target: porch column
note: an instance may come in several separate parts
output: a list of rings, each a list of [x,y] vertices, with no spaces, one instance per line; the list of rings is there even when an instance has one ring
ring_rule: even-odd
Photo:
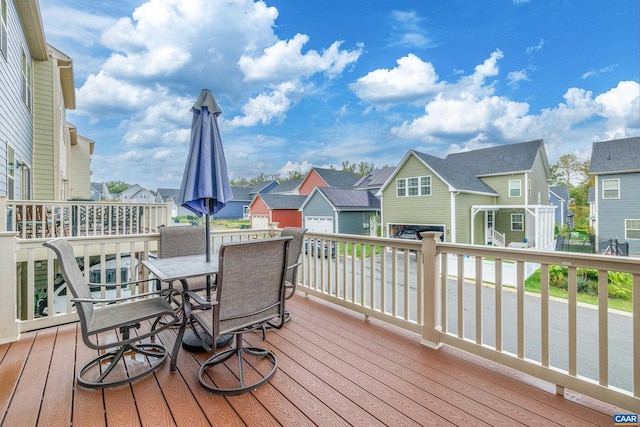
[[[441,328],[441,309],[442,303],[441,298],[440,279],[440,258],[437,253],[436,246],[440,239],[442,232],[423,232],[419,234],[422,236],[423,267],[423,312],[424,314],[422,334],[422,344],[432,348],[437,349],[442,345],[439,340]]]
[[[16,256],[16,232],[0,232],[0,277],[3,277],[0,281],[0,344],[16,341],[19,337],[19,331],[17,319]]]

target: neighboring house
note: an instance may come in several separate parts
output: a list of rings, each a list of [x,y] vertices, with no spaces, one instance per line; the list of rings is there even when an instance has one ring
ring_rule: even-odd
[[[173,218],[181,216],[194,215],[194,213],[181,205],[178,200],[179,194],[179,189],[158,188],[156,191],[156,196],[155,203],[170,203],[171,218]]]
[[[251,185],[241,186],[233,186],[232,189],[233,197],[220,211],[213,215],[214,219],[250,219],[250,212],[249,207],[255,195],[260,194],[267,193],[278,186],[277,181],[266,181]]]
[[[265,193],[267,194],[257,194],[254,198],[249,207],[251,214],[251,228],[267,228],[270,223],[278,223],[278,228],[291,227],[302,227],[302,213],[299,209],[307,197],[298,195]]]
[[[71,151],[70,188],[70,195],[72,199],[91,199],[91,188],[90,184],[91,172],[90,166],[94,148],[95,142],[79,135],[76,144],[71,144]]]
[[[352,189],[363,190],[368,190],[377,193],[381,188],[387,180],[395,171],[395,167],[387,167],[385,168],[377,169],[366,175],[362,177],[353,185]]]
[[[75,109],[75,94],[72,59],[54,47],[47,44],[37,0],[0,0],[0,111],[0,168],[0,193],[9,199],[65,200],[73,196],[71,189],[72,172],[87,176],[87,181],[76,186],[80,194],[88,198],[90,193],[88,176],[90,172],[86,157],[72,152],[72,145],[78,141],[77,129],[66,122],[66,109]],[[77,151],[86,151],[84,146]],[[79,162],[74,165],[74,157]]]
[[[549,200],[552,205],[556,206],[555,215],[555,224],[559,227],[570,224],[568,219],[569,215],[569,190],[567,186],[549,186]]]
[[[303,180],[304,179],[297,179],[295,180],[290,180],[284,181],[278,184],[278,186],[273,189],[268,193],[272,194],[281,194],[298,195],[299,187]]]
[[[96,201],[111,201],[119,199],[113,196],[109,191],[106,182],[91,182],[90,185],[91,200]]]
[[[359,181],[360,177],[354,173],[330,169],[316,168],[312,168],[307,174],[301,183],[298,190],[298,194],[303,195],[309,195],[317,187],[348,188],[352,188],[355,183]]]
[[[156,196],[150,191],[144,188],[137,184],[134,184],[129,187],[120,194],[119,197],[120,202],[127,203],[156,203]]]
[[[601,239],[616,239],[629,242],[629,253],[639,255],[640,251],[640,137],[597,142],[593,144],[589,174],[595,175],[594,199],[595,203],[595,234]],[[596,248],[600,250],[605,248]]]
[[[445,241],[457,243],[528,246],[545,249],[553,246],[554,207],[550,205],[547,180],[551,177],[543,140],[526,142],[451,154],[444,159],[411,150],[405,156],[381,189],[383,234],[393,238],[408,225],[420,231],[441,231]]]
[[[34,118],[33,99],[33,61],[47,61],[49,57],[39,10],[34,0],[0,0],[0,112],[0,186],[0,195],[6,195],[8,199],[32,199],[33,141]]]
[[[76,127],[66,121],[66,110],[75,109],[76,105],[74,82],[73,62],[71,58],[52,46],[47,45],[49,56],[47,60],[34,62],[34,118],[33,157],[34,175],[33,180],[34,198],[42,200],[65,200],[73,198],[88,199],[90,195],[90,160],[94,142],[79,135]]]
[[[366,190],[359,190],[340,188],[316,187],[306,199],[300,208],[303,216],[303,226],[312,232],[352,234],[357,235],[369,235],[371,227],[372,218],[380,215],[380,201],[373,192]]]
[[[594,209],[596,208],[595,201],[595,191],[594,187],[589,187],[588,192],[589,218],[589,224],[590,228],[594,229],[595,227],[596,210]]]

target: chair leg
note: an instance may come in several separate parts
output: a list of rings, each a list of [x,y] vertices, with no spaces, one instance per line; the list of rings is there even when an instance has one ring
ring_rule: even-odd
[[[199,381],[202,387],[215,394],[224,395],[236,395],[254,390],[269,381],[273,376],[277,369],[277,359],[274,353],[266,349],[255,347],[245,347],[243,343],[243,335],[239,333],[236,337],[236,342],[234,348],[214,355],[202,364],[199,371]],[[238,381],[239,385],[235,387],[220,387],[216,385],[214,375],[208,375],[206,370],[210,367],[224,362],[233,357],[238,357]],[[259,380],[246,384],[244,372],[245,356],[246,355],[269,360],[273,365],[271,369],[267,374],[262,376]]]
[[[85,364],[79,371],[77,375],[77,380],[78,384],[86,388],[99,389],[117,387],[142,378],[154,372],[162,366],[166,360],[168,353],[165,347],[159,344],[147,343],[140,343],[138,344],[130,344],[124,345],[116,349],[105,353]],[[128,374],[111,379],[110,378],[113,371],[121,361],[124,363],[124,355],[129,353],[143,355],[150,367],[135,375],[131,376]],[[122,369],[127,373],[127,368],[122,364]],[[93,373],[90,371],[98,371]]]

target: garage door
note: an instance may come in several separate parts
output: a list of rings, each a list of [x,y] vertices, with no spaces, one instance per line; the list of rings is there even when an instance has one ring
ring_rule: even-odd
[[[304,219],[305,227],[308,231],[312,232],[323,233],[334,233],[333,222],[333,217],[318,217],[306,216]]]
[[[268,215],[252,215],[251,220],[251,224],[252,228],[262,229],[263,228],[268,228],[269,218],[268,220]]]

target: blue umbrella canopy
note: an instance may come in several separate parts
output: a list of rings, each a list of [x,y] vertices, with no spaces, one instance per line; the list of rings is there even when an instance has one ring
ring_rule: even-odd
[[[222,112],[209,90],[203,89],[199,97],[191,109],[193,116],[191,129],[190,148],[184,172],[179,195],[179,202],[185,207],[199,216],[203,214],[207,216],[212,215],[222,209],[233,196],[229,181],[222,143],[217,122],[217,118]]]

